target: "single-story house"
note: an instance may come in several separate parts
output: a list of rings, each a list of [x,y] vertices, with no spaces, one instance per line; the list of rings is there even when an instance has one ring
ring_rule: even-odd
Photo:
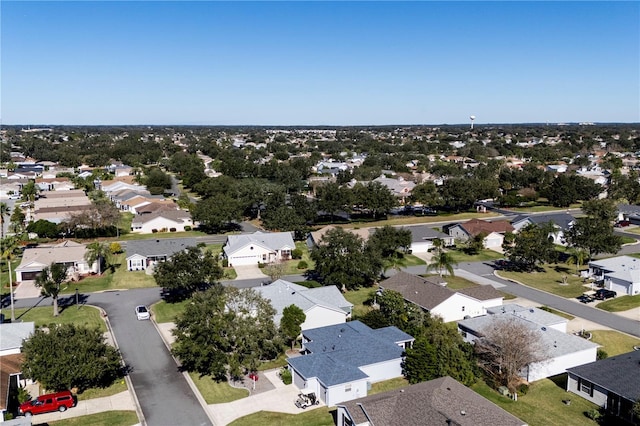
[[[611,290],[616,291],[618,296],[623,295],[634,295],[640,293],[640,259],[629,256],[618,256],[612,258],[595,260],[588,263],[589,266],[588,275],[594,278],[598,281],[603,281],[604,288]]]
[[[425,278],[400,271],[379,284],[383,291],[387,289],[399,292],[406,301],[413,303],[432,315],[439,316],[446,322],[456,321],[465,318],[486,315],[489,308],[502,306],[503,296],[490,285],[469,288],[457,290],[452,290],[434,281],[431,277]]]
[[[640,205],[619,204],[617,207],[618,216],[617,219],[618,221],[627,220],[632,224],[636,225],[640,225]]]
[[[501,308],[494,308],[496,313],[464,320],[458,322],[458,328],[466,342],[472,343],[478,339],[482,339],[487,330],[492,329],[498,323],[506,319],[512,322],[516,322],[537,333],[541,340],[541,345],[545,351],[545,359],[540,362],[530,364],[520,372],[521,377],[529,382],[564,373],[567,369],[592,362],[596,360],[598,345],[585,339],[559,330],[563,321],[559,320],[554,320],[549,316],[554,315],[536,308],[523,308],[519,310],[510,310],[508,304],[503,313]],[[563,319],[565,328],[567,321]]]
[[[5,413],[13,410],[10,406],[11,404],[10,395],[15,395],[21,383],[26,383],[21,380],[22,364],[24,360],[23,354],[19,353],[0,357],[0,423],[9,426],[32,426],[31,418],[21,416],[10,420],[5,420]]]
[[[447,376],[432,380],[346,402],[337,406],[336,426],[356,426],[439,425],[476,426],[481,425],[508,426],[525,426],[526,423],[450,377]]]
[[[553,224],[554,232],[550,233],[549,237],[553,239],[553,244],[565,245],[564,237],[564,233],[570,229],[575,223],[575,218],[567,213],[550,213],[552,214],[529,215],[524,215],[518,216],[511,221],[515,233],[529,225],[541,226],[550,222]]]
[[[19,354],[23,345],[23,341],[31,336],[35,331],[35,322],[16,322],[14,323],[0,323],[0,336],[2,337],[0,340],[0,357],[3,357],[7,355]]]
[[[633,422],[633,417],[630,411],[634,403],[640,400],[640,350],[637,350],[568,369],[567,391],[572,392],[604,408],[607,413],[620,417],[626,421]]]
[[[370,384],[402,376],[402,362],[405,349],[413,343],[414,338],[393,326],[379,329],[372,329],[359,321],[351,321],[346,323],[306,330],[303,333],[301,356],[289,358],[287,362],[293,378],[293,384],[304,392],[314,392],[328,407],[347,401],[367,396]]]
[[[252,265],[250,264],[269,263],[291,259],[291,253],[295,248],[295,244],[291,232],[285,232],[265,233],[258,231],[252,234],[233,235],[227,236],[227,240],[223,248],[223,255],[228,260],[229,266]]]
[[[300,325],[303,330],[344,323],[351,317],[353,305],[347,301],[336,286],[330,286],[314,288],[309,288],[280,279],[270,284],[254,288],[263,298],[268,299],[277,312],[274,318],[275,325],[279,325],[283,315],[284,308],[294,304],[306,314],[306,320]]]
[[[179,232],[185,232],[185,226],[193,228],[193,223],[191,215],[188,211],[174,209],[161,211],[154,213],[139,215],[133,218],[131,225],[131,231],[135,233],[140,233],[145,234],[162,231]]]
[[[126,247],[126,259],[128,271],[134,271],[145,270],[156,263],[165,261],[178,252],[186,250],[189,247],[197,247],[197,242],[195,238],[184,238],[168,239],[165,238],[161,239],[139,240],[128,241]]]
[[[85,259],[86,250],[86,245],[68,240],[55,245],[42,245],[32,248],[25,248],[23,254],[22,260],[19,266],[15,270],[17,282],[35,280],[44,268],[49,266],[52,263],[64,264],[68,269],[68,275],[70,279],[77,279],[81,275],[86,275],[98,272],[98,265],[97,261],[90,266]]]
[[[310,248],[320,245],[323,238],[328,232],[337,228],[339,228],[333,225],[328,225],[318,230],[310,232],[307,238],[307,246]],[[366,242],[373,231],[367,228],[353,229],[348,229],[342,228],[344,231],[349,232],[361,238]]]
[[[415,226],[409,226],[401,228],[411,232],[411,242],[410,249],[412,253],[425,253],[434,248],[433,240],[437,239],[442,240],[445,247],[453,246],[455,243],[454,237],[439,231],[433,229],[426,225],[417,225]]]
[[[481,233],[485,233],[484,246],[490,249],[497,248],[501,248],[504,238],[505,232],[514,232],[514,228],[508,221],[486,221],[478,219],[472,219],[466,222],[457,223],[447,227],[448,234],[452,237],[461,242],[465,242]]]

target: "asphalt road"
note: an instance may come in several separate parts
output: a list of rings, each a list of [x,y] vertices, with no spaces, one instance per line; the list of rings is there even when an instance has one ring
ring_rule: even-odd
[[[125,363],[131,370],[129,375],[147,425],[151,426],[208,425],[212,424],[166,347],[151,321],[137,321],[134,311],[136,305],[150,305],[160,299],[159,288],[150,288],[112,292],[87,294],[85,303],[101,307],[107,312],[112,329]],[[28,307],[38,303],[39,299],[25,299],[16,302],[16,307]],[[38,306],[50,306],[50,299],[43,299]]]

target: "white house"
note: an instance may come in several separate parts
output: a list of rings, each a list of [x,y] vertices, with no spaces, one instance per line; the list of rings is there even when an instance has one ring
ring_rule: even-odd
[[[269,263],[291,259],[291,251],[295,249],[295,245],[291,232],[265,233],[258,231],[252,234],[234,235],[229,235],[223,249],[223,255],[228,261],[230,266],[235,266],[256,264],[263,263]]]
[[[538,334],[541,340],[541,345],[545,352],[543,361],[530,364],[521,371],[520,375],[529,382],[564,373],[570,368],[596,361],[598,345],[583,338],[561,331],[562,327],[566,328],[566,321],[562,318],[536,308],[526,308],[515,305],[505,305],[504,313],[501,308],[495,308],[494,314],[458,321],[458,328],[466,342],[472,343],[478,339],[484,338],[484,333],[501,321],[517,322]],[[561,319],[554,319],[550,316],[554,316]]]
[[[193,228],[194,225],[190,213],[183,210],[166,210],[137,216],[132,220],[131,227],[131,232],[136,233],[149,234],[154,232],[185,232],[185,226]]]
[[[489,309],[502,306],[503,297],[499,292],[489,285],[456,290],[452,290],[439,283],[433,282],[439,277],[431,277],[425,278],[400,271],[378,285],[384,290],[393,290],[399,292],[405,300],[415,304],[432,315],[440,316],[444,322],[456,321],[465,318],[486,315]]]
[[[63,264],[67,266],[67,271],[69,279],[76,279],[81,275],[85,275],[98,272],[98,265],[97,261],[90,266],[84,258],[87,250],[85,245],[68,240],[56,245],[43,245],[33,248],[26,248],[23,253],[22,261],[16,269],[16,281],[19,282],[33,280],[38,276],[43,269],[53,263]]]
[[[484,247],[489,249],[496,248],[501,248],[504,238],[505,232],[513,232],[514,228],[509,222],[503,221],[494,221],[490,222],[477,219],[472,219],[468,221],[452,225],[447,228],[449,235],[460,241],[465,242],[481,233],[485,234],[484,242]]]
[[[549,233],[549,238],[552,238],[554,244],[565,245],[564,237],[564,233],[570,229],[575,223],[575,218],[567,213],[554,213],[550,214],[530,215],[524,215],[516,217],[511,223],[514,228],[514,233],[516,233],[527,226],[532,225],[541,226],[550,222],[554,228],[553,232]]]
[[[345,323],[303,331],[302,356],[294,357],[287,360],[293,379],[293,384],[303,391],[315,393],[328,407],[347,401],[367,396],[367,392],[371,384],[377,382],[403,376],[401,365],[405,348],[411,345],[414,340],[411,336],[394,327],[387,327],[379,329],[372,329],[357,320]]]
[[[186,250],[189,247],[197,247],[197,242],[195,238],[180,238],[172,239],[165,238],[161,239],[141,240],[127,241],[126,251],[127,271],[136,271],[145,270],[156,263],[165,261],[178,252]]]
[[[611,290],[616,291],[617,296],[624,295],[634,295],[640,293],[640,259],[629,256],[618,256],[612,258],[590,261],[588,274],[598,280],[602,280],[605,288]]]
[[[35,322],[17,322],[15,323],[0,323],[0,336],[3,336],[0,340],[0,357],[8,355],[19,354],[23,345],[23,341],[31,336],[35,330]]]
[[[404,230],[409,230],[411,233],[411,242],[410,249],[412,253],[425,253],[434,248],[434,239],[441,239],[445,247],[453,246],[455,242],[453,237],[442,232],[433,229],[426,225],[417,225],[415,226],[409,226],[401,228]]]
[[[270,301],[271,305],[275,308],[277,313],[274,318],[274,323],[279,326],[284,308],[294,305],[300,308],[306,315],[306,319],[301,325],[302,331],[315,328],[344,323],[351,317],[353,305],[347,301],[336,286],[330,286],[314,288],[309,288],[283,280],[278,280],[270,284],[254,288],[254,290]]]

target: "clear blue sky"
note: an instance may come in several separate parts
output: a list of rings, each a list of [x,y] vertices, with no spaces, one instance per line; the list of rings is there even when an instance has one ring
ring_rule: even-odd
[[[349,125],[466,123],[475,114],[477,123],[568,122],[640,122],[640,2],[535,2],[514,1],[492,2],[153,2],[149,1],[99,2],[32,2],[1,1],[1,119],[3,124],[170,124]]]

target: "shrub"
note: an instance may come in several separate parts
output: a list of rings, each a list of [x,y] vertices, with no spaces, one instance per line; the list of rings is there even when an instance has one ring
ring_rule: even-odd
[[[152,229],[152,233],[156,233],[159,231],[156,229]]]
[[[292,383],[292,375],[288,368],[284,367],[286,368],[282,368],[280,372],[280,376],[282,380],[285,385],[288,385]]]
[[[223,258],[222,261],[222,266],[226,268],[227,267],[229,266],[229,262],[227,258]]]
[[[259,268],[261,269],[265,267],[267,265],[264,263],[259,262],[258,265]]]
[[[602,360],[608,358],[608,353],[604,350],[600,348],[598,349],[597,350],[597,360]]]
[[[595,421],[598,421],[602,416],[602,415],[599,409],[594,408],[594,409],[589,410],[584,413],[586,417]]]
[[[192,230],[192,227],[187,225],[185,227],[184,225],[184,230],[187,231],[187,232]]]
[[[19,404],[20,403],[21,404],[31,399],[31,396],[25,387],[19,387],[17,396]]]
[[[299,261],[297,265],[297,269],[307,269],[308,267],[308,263],[306,261],[302,260],[300,261]]]
[[[173,227],[168,230],[171,232],[176,232],[176,228],[174,227]]]
[[[122,248],[119,242],[111,242],[109,248],[111,253],[113,254],[117,254],[122,252]]]
[[[293,259],[301,259],[303,254],[302,250],[297,248],[293,250],[292,249],[291,255]]]
[[[517,389],[517,392],[522,395],[526,395],[528,393],[529,389],[529,385],[522,383],[524,384],[519,385]]]

